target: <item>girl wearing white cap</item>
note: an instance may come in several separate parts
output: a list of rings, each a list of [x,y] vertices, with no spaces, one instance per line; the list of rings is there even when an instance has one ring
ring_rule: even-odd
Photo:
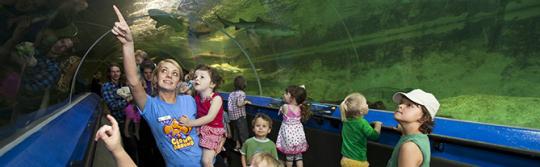
[[[438,101],[433,94],[425,92],[419,88],[407,93],[401,92],[394,94],[393,101],[399,104],[394,115],[395,120],[397,121],[402,128],[402,136],[394,148],[392,155],[386,166],[388,167],[401,166],[419,166],[426,167],[430,166],[430,143],[427,134],[431,133],[433,128],[435,115],[440,106]]]

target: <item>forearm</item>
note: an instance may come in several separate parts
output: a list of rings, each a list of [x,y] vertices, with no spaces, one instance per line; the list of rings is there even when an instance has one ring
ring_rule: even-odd
[[[215,117],[216,116],[212,117],[210,115],[206,115],[206,116],[201,117],[195,120],[189,121],[188,127],[189,126],[201,126],[206,124],[212,121]]]
[[[134,52],[134,46],[133,42],[129,42],[123,45],[123,54],[124,56],[123,61],[127,79],[128,81],[128,85],[130,88],[134,100],[136,105],[140,108],[144,108],[146,101],[147,96],[146,92],[143,87],[137,71],[137,69]]]
[[[237,100],[236,103],[236,104],[238,107],[242,107],[246,105],[247,103],[248,105],[248,101],[246,99],[245,95],[240,95]]]
[[[238,103],[237,104],[238,107],[242,107],[246,105],[247,104],[249,103],[247,101],[243,101]]]
[[[125,151],[126,150],[123,149],[119,150],[112,152],[113,156],[116,161],[117,166],[120,167],[133,167],[137,166],[134,162]]]
[[[138,76],[135,58],[134,51],[134,42],[130,42],[125,44],[122,47],[123,55],[123,59],[124,69],[126,73],[126,77],[128,81],[129,86],[132,87],[138,85],[140,85],[140,81]]]
[[[376,121],[373,123],[373,127],[368,124],[364,125],[366,126],[361,126],[363,127],[361,131],[362,131],[363,134],[366,134],[368,139],[371,140],[378,140],[380,136],[381,125],[383,125],[380,122]]]
[[[380,134],[382,125],[381,123],[375,123],[374,126],[374,130],[379,134]]]
[[[245,155],[242,155],[241,158],[242,167],[247,167],[246,159]]]
[[[214,120],[219,113],[221,109],[222,103],[220,96],[217,96],[212,99],[210,108],[207,115],[206,115],[195,120],[189,122],[189,126],[201,126],[206,124]]]

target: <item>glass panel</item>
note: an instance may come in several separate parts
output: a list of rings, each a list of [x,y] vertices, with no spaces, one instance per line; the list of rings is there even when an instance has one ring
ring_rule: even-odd
[[[7,1],[0,2],[0,45],[0,58],[3,64],[0,68],[0,134],[1,138],[0,145],[3,145],[29,128],[56,110],[66,104],[67,97],[75,69],[80,61],[77,45],[79,41],[78,36],[80,28],[75,23],[77,14],[88,7],[88,3],[84,1],[57,1],[51,2],[43,0],[33,0]]]
[[[534,120],[540,116],[534,109],[539,108],[540,86],[539,26],[540,2],[533,0],[509,1],[504,0],[456,1],[441,0],[433,1],[283,0],[240,1],[236,0],[137,0],[119,5],[130,23],[134,33],[136,49],[144,50],[152,62],[156,63],[165,58],[175,58],[187,72],[198,64],[208,64],[218,69],[226,81],[219,91],[231,91],[234,77],[242,74],[248,81],[247,94],[280,98],[286,86],[293,84],[306,85],[311,102],[339,103],[350,92],[361,92],[367,97],[372,107],[391,111],[396,108],[390,97],[396,92],[420,88],[435,94],[442,105],[437,116],[474,121],[540,129],[540,124]],[[75,95],[92,90],[100,94],[100,83],[109,81],[108,64],[121,62],[121,49],[116,39],[108,33],[115,20],[110,1],[69,1],[21,0],[17,1],[2,1],[0,28],[1,58],[4,65],[0,67],[0,135],[5,138],[45,116],[68,99],[70,92]],[[81,68],[75,77],[75,69],[85,55]],[[70,90],[72,78],[76,78],[74,90]]]

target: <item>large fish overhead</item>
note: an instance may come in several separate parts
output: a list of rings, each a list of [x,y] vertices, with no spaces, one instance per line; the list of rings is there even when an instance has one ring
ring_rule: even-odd
[[[149,11],[148,9],[148,14],[150,17],[151,18],[157,22],[155,27],[158,28],[164,25],[170,26],[172,28],[177,32],[182,31],[183,27],[182,23],[183,21],[182,19],[178,18],[171,14],[159,9],[150,9]]]
[[[258,17],[255,21],[250,22],[240,18],[238,22],[234,22],[227,20],[224,19],[217,15],[216,15],[218,20],[224,25],[224,28],[231,27],[235,27],[236,30],[243,29],[244,29],[249,33],[253,33],[265,35],[276,36],[291,36],[296,34],[296,31],[286,26],[281,25],[273,23],[263,21],[262,19]]]

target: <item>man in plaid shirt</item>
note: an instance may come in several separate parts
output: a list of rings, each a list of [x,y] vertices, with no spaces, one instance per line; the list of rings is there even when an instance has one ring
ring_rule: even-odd
[[[109,77],[110,81],[103,84],[102,89],[102,93],[104,101],[105,101],[109,108],[114,118],[121,124],[124,122],[125,118],[125,114],[123,110],[127,105],[127,101],[121,97],[116,93],[117,89],[121,88],[124,84],[120,82],[121,73],[120,68],[118,64],[111,64],[108,69]]]
[[[125,119],[125,115],[124,110],[127,105],[127,101],[115,92],[123,86],[125,86],[124,82],[120,80],[121,76],[121,72],[119,64],[112,63],[114,64],[109,65],[108,71],[109,75],[109,82],[104,83],[102,87],[102,97],[108,106],[111,112],[111,114],[117,121],[119,125],[120,132],[123,132],[125,127],[124,125]],[[137,141],[133,138],[126,137],[124,133],[120,133],[123,142],[125,146],[126,151],[132,159],[138,162],[138,154],[136,150],[138,149]]]

